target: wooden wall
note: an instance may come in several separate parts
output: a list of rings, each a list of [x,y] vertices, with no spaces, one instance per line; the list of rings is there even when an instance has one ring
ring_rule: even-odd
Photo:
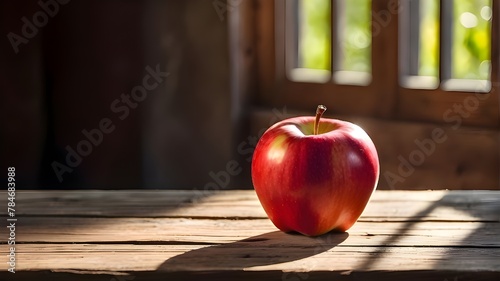
[[[213,180],[209,175],[225,169],[231,155],[233,121],[229,56],[228,21],[220,19],[211,1],[196,0],[182,1],[149,0],[145,1],[71,1],[59,6],[58,10],[27,44],[21,44],[17,55],[5,36],[10,32],[22,34],[24,16],[29,19],[44,9],[34,1],[1,1],[0,6],[0,26],[3,38],[0,44],[0,83],[2,120],[0,133],[1,167],[14,166],[18,169],[18,188],[189,188],[202,187]],[[87,140],[81,130],[97,129],[104,118],[109,118],[114,130],[104,135],[101,143],[92,148],[92,152],[73,167],[67,163],[67,145],[77,150],[79,142]],[[141,85],[149,67],[170,73],[168,77],[148,93],[146,98],[133,108],[117,113],[116,106],[123,106],[122,94],[130,95],[133,88]],[[62,181],[57,177],[52,165],[56,161],[69,169],[62,174]],[[118,100],[114,109],[112,103]]]
[[[144,183],[147,188],[201,188],[214,181],[210,176],[211,172],[217,173],[226,169],[226,163],[231,159],[232,133],[232,98],[230,89],[231,79],[229,56],[229,40],[227,19],[222,22],[210,1],[199,0],[179,1],[149,1],[146,6],[145,20],[147,28],[145,39],[147,61],[151,64],[159,63],[165,66],[170,75],[163,86],[154,93],[148,103],[148,108],[144,116],[143,154],[144,158]]]
[[[17,179],[27,186],[35,186],[40,172],[40,164],[42,157],[43,144],[47,132],[46,127],[46,120],[42,117],[45,111],[44,107],[43,90],[44,85],[43,81],[42,56],[42,41],[40,36],[31,39],[30,44],[24,45],[22,51],[16,55],[6,36],[11,31],[19,33],[21,28],[20,20],[24,14],[33,14],[38,7],[35,2],[18,5],[8,5],[7,1],[0,1],[0,29],[2,36],[0,43],[0,160],[2,172],[0,178],[6,180],[6,171],[8,166],[14,166],[23,172],[18,174]]]

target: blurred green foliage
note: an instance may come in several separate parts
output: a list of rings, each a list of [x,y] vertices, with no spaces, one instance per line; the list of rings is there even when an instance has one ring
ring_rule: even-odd
[[[491,0],[454,0],[454,21],[453,25],[454,33],[452,56],[452,78],[478,79],[489,79],[490,67],[490,42],[491,10]]]
[[[371,26],[370,22],[371,12],[371,0],[349,0],[345,2],[345,22],[339,26],[344,29],[344,33],[340,43],[343,51],[343,64],[341,68],[342,70],[366,72],[371,72]]]
[[[330,61],[330,47],[332,43],[331,37],[330,14],[330,0],[300,0],[300,15],[301,21],[299,27],[300,38],[299,47],[299,56],[301,63],[300,67],[315,69],[331,70]],[[340,69],[345,70],[369,72],[371,68],[371,34],[370,32],[371,0],[350,0],[344,2],[345,11],[339,11],[344,17],[345,21],[339,23],[339,27],[342,31],[338,48],[342,53],[342,65]]]
[[[453,19],[452,66],[452,77],[462,79],[488,79],[490,71],[490,46],[491,10],[491,0],[453,0]],[[299,49],[300,67],[330,70],[330,48],[332,41],[330,37],[330,0],[300,0],[301,15]],[[338,25],[343,30],[339,46],[342,51],[342,64],[339,69],[355,71],[370,72],[371,66],[371,24],[371,0],[343,0],[345,10],[341,12],[346,20]],[[420,0],[420,9],[421,15],[419,55],[420,53],[419,75],[438,76],[439,24],[439,15],[438,0]]]
[[[330,25],[330,0],[301,0],[299,3],[299,16],[301,20],[299,27],[299,32],[300,36],[299,43],[299,57],[300,67],[315,69],[321,69],[330,70],[330,54],[331,38],[330,34],[331,30]]]
[[[420,28],[420,35],[419,56],[420,58],[418,71],[418,75],[427,76],[433,76],[437,77],[439,70],[438,66],[439,60],[439,0],[420,0],[420,11],[421,15]]]

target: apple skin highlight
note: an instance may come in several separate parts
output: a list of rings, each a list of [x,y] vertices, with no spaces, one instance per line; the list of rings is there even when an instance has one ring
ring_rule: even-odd
[[[285,232],[295,231],[308,236],[316,236],[332,231],[346,231],[355,223],[363,211],[377,185],[379,176],[379,162],[376,149],[372,141],[363,129],[349,122],[332,119],[322,118],[317,136],[313,134],[315,117],[295,117],[276,123],[265,132],[259,141],[254,152],[252,163],[252,181],[258,197],[267,215],[277,228]]]

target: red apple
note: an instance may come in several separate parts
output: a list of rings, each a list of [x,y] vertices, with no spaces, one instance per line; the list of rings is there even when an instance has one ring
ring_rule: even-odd
[[[268,129],[261,137],[254,152],[252,163],[252,181],[258,197],[267,215],[277,228],[285,232],[295,231],[310,236],[317,236],[333,230],[346,231],[355,223],[363,211],[377,185],[379,174],[379,162],[376,149],[372,141],[365,131],[353,123],[334,119],[321,118],[322,113],[327,109],[323,106],[318,106],[316,117],[295,117],[278,122]]]

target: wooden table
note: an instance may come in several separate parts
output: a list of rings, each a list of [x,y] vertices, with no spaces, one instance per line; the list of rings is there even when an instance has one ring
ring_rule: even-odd
[[[496,191],[376,191],[362,217],[348,233],[331,233],[315,238],[283,233],[277,230],[267,218],[253,191],[227,191],[213,192],[191,191],[18,191],[16,197],[16,274],[8,273],[5,261],[8,250],[6,230],[2,232],[2,255],[4,260],[0,273],[0,280],[94,280],[115,281],[138,280],[393,280],[500,280],[500,194]],[[5,206],[2,216],[4,223],[8,218]],[[0,204],[7,206],[7,199],[3,195]]]

